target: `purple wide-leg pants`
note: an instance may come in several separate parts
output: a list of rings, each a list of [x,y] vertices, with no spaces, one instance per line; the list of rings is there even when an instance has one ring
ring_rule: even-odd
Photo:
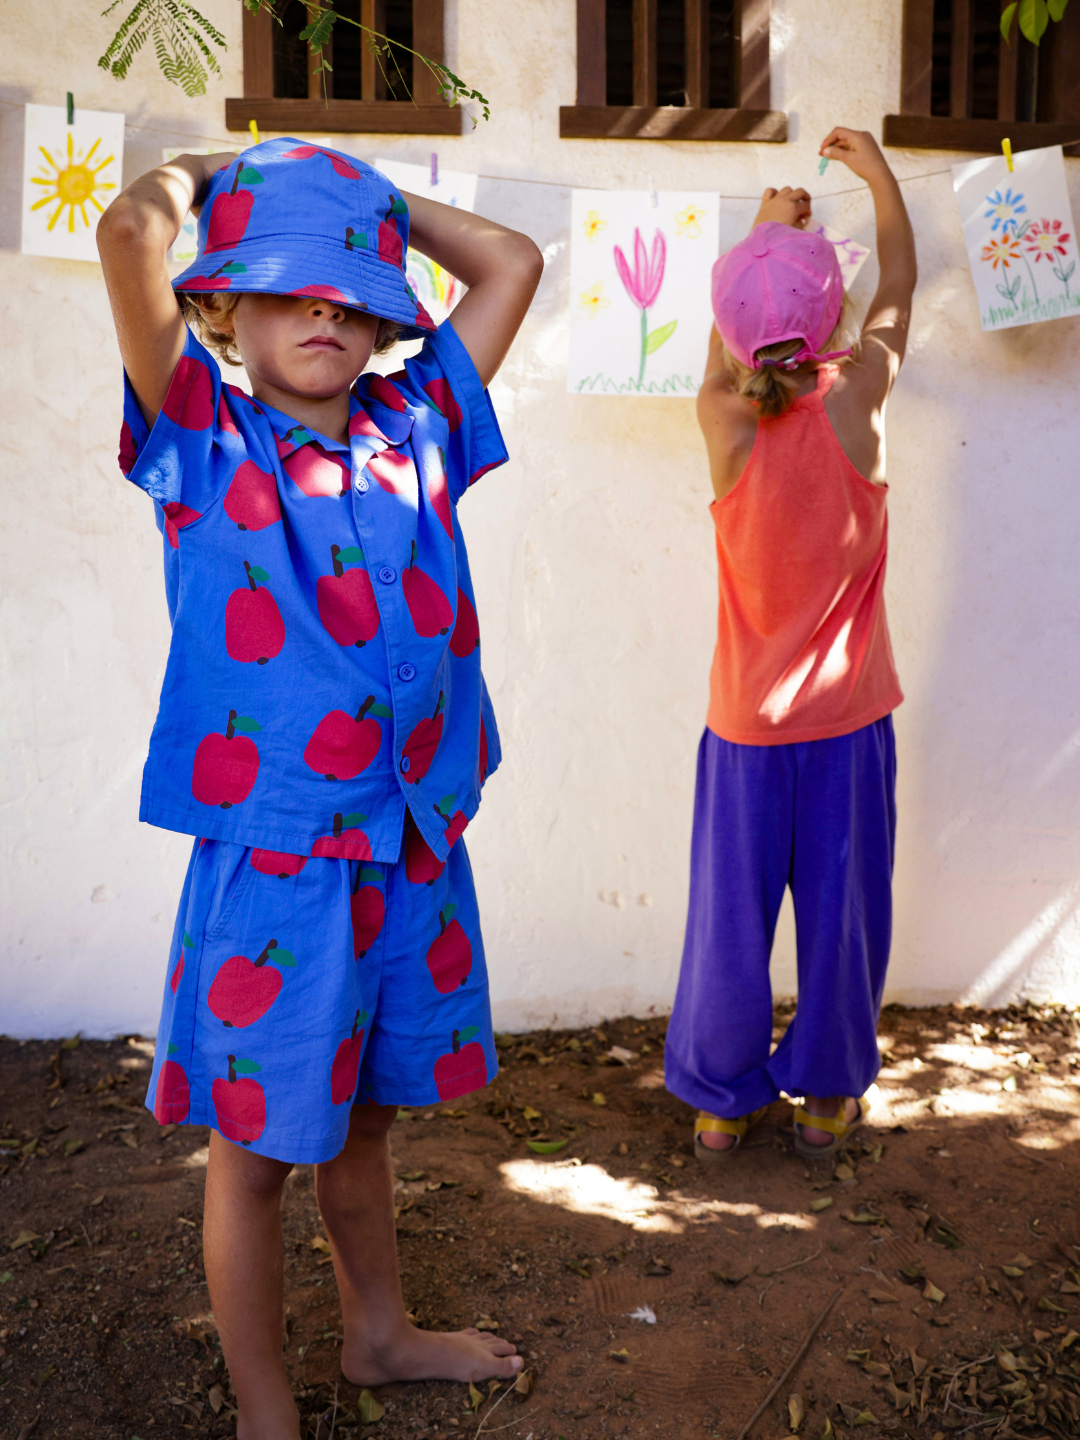
[[[691,1105],[729,1119],[773,1102],[779,1095],[862,1096],[881,1065],[875,1036],[891,940],[891,886],[895,837],[895,742],[890,715],[849,735],[796,744],[757,746],[729,743],[706,729],[699,747],[692,843],[689,914],[678,988],[666,1044],[667,1089]],[[797,926],[798,998],[796,1013],[771,1057],[772,1016],[769,962],[780,904],[790,884]]]

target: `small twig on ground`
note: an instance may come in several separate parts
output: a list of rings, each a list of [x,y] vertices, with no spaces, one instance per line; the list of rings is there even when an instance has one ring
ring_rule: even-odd
[[[84,1222],[80,1221],[80,1226],[86,1239],[87,1245],[93,1254],[93,1243],[90,1237]]]
[[[485,1432],[487,1434],[493,1434],[507,1428],[511,1428],[523,1422],[536,1412],[539,1407],[535,1406],[516,1419],[494,1428],[493,1430]]]
[[[338,1407],[338,1394],[339,1382],[335,1381],[333,1409],[330,1428],[330,1440],[333,1440],[336,1418],[336,1414]]]
[[[824,1247],[820,1246],[818,1251],[802,1259],[768,1272],[762,1272],[755,1266],[754,1273],[761,1278],[769,1278],[805,1264],[812,1260],[822,1253]]]
[[[765,1411],[804,1358],[820,1327],[843,1292],[837,1289],[812,1325],[792,1360],[775,1383],[763,1401],[740,1432],[737,1440],[745,1440],[751,1429]]]
[[[946,1394],[944,1405],[944,1409],[948,1410],[950,1403],[955,1404],[955,1408],[962,1409],[965,1408],[951,1401],[952,1390],[956,1380],[961,1374],[977,1365],[984,1364],[994,1359],[993,1354],[987,1354],[960,1367],[952,1375]],[[972,1410],[967,1413],[977,1413]]]
[[[494,1412],[514,1389],[518,1379],[531,1372],[523,1369],[500,1397],[490,1408],[486,1414],[481,1420],[474,1439],[477,1440]],[[509,1428],[500,1426],[495,1429]],[[515,1421],[510,1424],[519,1423]]]

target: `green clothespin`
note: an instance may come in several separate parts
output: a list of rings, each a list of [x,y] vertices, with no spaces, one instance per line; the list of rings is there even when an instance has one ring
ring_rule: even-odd
[[[66,97],[67,119],[67,125],[71,128],[74,124],[74,101],[72,92],[67,92]]]
[[[829,162],[829,157],[822,157],[819,164],[819,176],[823,176],[825,174],[826,168]]]

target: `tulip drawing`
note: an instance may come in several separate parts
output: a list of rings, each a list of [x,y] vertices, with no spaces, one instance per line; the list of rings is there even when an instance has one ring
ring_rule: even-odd
[[[638,389],[642,386],[647,356],[655,351],[671,336],[677,325],[676,319],[649,333],[648,326],[648,311],[657,298],[663,281],[666,261],[666,242],[662,231],[656,230],[650,256],[646,252],[639,228],[634,228],[634,267],[632,272],[620,246],[614,246],[614,258],[617,271],[628,296],[641,313],[641,344],[638,382]]]

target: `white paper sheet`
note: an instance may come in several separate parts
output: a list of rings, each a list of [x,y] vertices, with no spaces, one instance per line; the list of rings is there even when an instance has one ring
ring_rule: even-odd
[[[573,190],[571,202],[569,392],[586,394],[694,396],[701,383],[713,319],[710,301],[710,272],[719,250],[719,194],[706,192],[632,192]]]
[[[474,208],[478,176],[474,174],[438,169],[437,185],[431,186],[431,167],[380,158],[370,162],[388,177],[399,189],[472,212]],[[464,293],[466,287],[448,272],[410,247],[406,260],[406,272],[410,284],[425,308],[437,324],[442,323]]]
[[[197,258],[197,217],[189,211],[177,236],[167,253],[166,260],[171,264],[187,269]],[[207,155],[214,153],[209,147],[187,147],[185,148],[165,148],[162,152],[162,161],[165,165],[182,154]]]
[[[123,113],[74,110],[74,126],[68,127],[66,107],[25,105],[25,125],[21,253],[87,261],[98,261],[95,239],[98,218],[121,188],[125,117]]]
[[[845,291],[850,288],[870,253],[869,249],[846,235],[818,221],[813,221],[806,226],[806,232],[820,234],[834,246],[841,272]]]
[[[1061,146],[1053,146],[1014,154],[1012,173],[1003,154],[951,167],[983,330],[988,331],[1080,315],[1080,277],[1077,273],[1076,234],[1068,195]]]

